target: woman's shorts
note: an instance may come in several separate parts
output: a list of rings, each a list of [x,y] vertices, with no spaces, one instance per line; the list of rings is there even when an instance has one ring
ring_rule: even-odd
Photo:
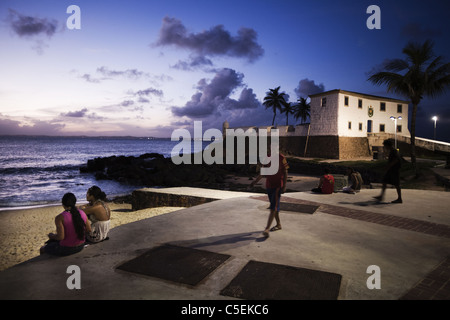
[[[280,210],[280,204],[281,192],[280,188],[268,188],[267,191],[268,196],[270,203],[270,210],[276,210],[278,213]]]
[[[77,253],[81,251],[84,247],[84,242],[82,245],[74,247],[61,246],[58,241],[50,241],[48,242],[47,242],[44,248],[44,252],[52,255],[61,256],[65,256]]]

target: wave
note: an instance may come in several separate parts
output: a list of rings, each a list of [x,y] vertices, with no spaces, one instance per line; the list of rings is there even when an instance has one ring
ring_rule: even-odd
[[[57,166],[41,167],[35,167],[37,166],[29,167],[18,167],[0,168],[0,174],[5,175],[23,175],[40,173],[51,172],[61,172],[72,171],[76,170],[78,171],[81,166],[82,165],[55,165]]]

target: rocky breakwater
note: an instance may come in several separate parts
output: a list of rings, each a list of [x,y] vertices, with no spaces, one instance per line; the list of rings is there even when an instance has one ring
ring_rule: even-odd
[[[230,175],[251,176],[256,175],[257,171],[256,165],[238,165],[216,164],[209,165],[205,164],[181,164],[177,165],[173,163],[171,158],[166,158],[162,155],[155,153],[146,153],[138,157],[128,156],[116,156],[97,158],[88,161],[86,165],[80,168],[80,172],[94,174],[97,180],[114,180],[125,184],[149,187],[179,187],[183,186],[213,188],[218,189],[230,189],[237,190],[236,186],[233,188],[225,183],[225,179]]]

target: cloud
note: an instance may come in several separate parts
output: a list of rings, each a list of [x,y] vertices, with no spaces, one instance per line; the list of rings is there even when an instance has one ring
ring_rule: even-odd
[[[7,119],[0,119],[0,135],[60,135],[61,131],[65,126],[64,124],[54,123],[50,121],[32,120],[32,124],[28,125],[24,125],[19,121]]]
[[[105,77],[113,77],[122,76],[131,79],[137,79],[142,77],[147,75],[149,75],[145,73],[136,69],[128,69],[121,71],[115,70],[111,70],[104,66],[97,68],[97,72],[104,76]]]
[[[310,80],[307,78],[300,80],[298,85],[294,90],[298,97],[307,97],[310,95],[320,93],[325,91],[325,87],[322,83],[320,84],[315,84],[314,80]]]
[[[163,95],[163,91],[161,90],[156,89],[152,88],[148,88],[143,90],[137,90],[139,91],[135,92],[135,95],[142,97],[143,96],[147,96],[154,95],[160,97],[164,96]]]
[[[204,118],[213,115],[219,115],[221,111],[225,110],[242,109],[255,108],[260,104],[252,90],[247,88],[243,89],[238,100],[232,99],[229,96],[238,88],[244,86],[243,81],[243,74],[237,72],[231,69],[225,68],[218,71],[213,79],[208,83],[206,79],[202,79],[198,82],[197,87],[198,91],[192,97],[183,107],[172,107],[172,113],[179,117],[186,116],[190,118]]]
[[[130,80],[138,80],[143,78],[147,80],[151,83],[157,86],[160,82],[164,82],[173,80],[171,77],[163,74],[159,75],[153,75],[149,73],[136,69],[114,70],[109,68],[105,66],[102,66],[97,68],[95,73],[86,73],[78,77],[90,83],[100,83],[105,80],[114,80],[118,78],[124,78]]]
[[[239,29],[237,35],[233,36],[225,29],[223,25],[218,25],[199,33],[189,33],[180,20],[165,16],[163,20],[156,46],[172,45],[184,49],[190,50],[195,56],[190,58],[190,62],[182,63],[177,63],[177,68],[184,68],[211,64],[211,61],[205,57],[221,56],[225,56],[245,59],[249,62],[253,62],[260,58],[264,53],[263,49],[257,42],[257,34],[255,30],[243,27]]]
[[[39,35],[44,34],[50,37],[54,35],[57,29],[58,23],[56,20],[49,20],[45,18],[40,18],[29,16],[23,15],[14,10],[9,9],[9,14],[8,21],[14,33],[21,37],[30,37]]]
[[[190,59],[186,61],[179,60],[175,65],[171,66],[172,68],[180,70],[188,71],[196,69],[200,67],[209,66],[207,67],[212,67],[213,65],[212,61],[209,59],[203,56],[192,56],[194,57],[190,57]]]
[[[47,38],[51,38],[57,31],[58,27],[58,21],[53,19],[49,20],[49,19],[23,15],[16,11],[9,8],[9,13],[8,17],[6,21],[13,32],[15,34],[22,38],[27,38],[35,40],[35,44],[31,47],[39,54],[42,54],[44,49],[49,46],[39,36],[47,36]]]
[[[87,81],[87,82],[94,83],[100,83],[100,80],[92,77],[90,74],[85,74],[79,77],[81,78]]]
[[[68,117],[80,118],[85,116],[88,110],[87,108],[83,108],[82,110],[72,112],[62,113],[61,112],[61,116]]]

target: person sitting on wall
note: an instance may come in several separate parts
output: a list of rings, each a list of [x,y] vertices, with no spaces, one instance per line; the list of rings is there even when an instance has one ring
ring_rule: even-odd
[[[324,174],[321,178],[320,176],[319,184],[317,188],[313,188],[311,191],[315,193],[330,194],[332,194],[334,190],[334,185],[335,181],[333,175],[331,175],[328,168],[324,168]]]
[[[363,180],[360,173],[354,170],[354,169],[350,167],[348,168],[347,169],[347,173],[349,180],[350,183],[351,181],[351,185],[343,188],[343,192],[345,193],[349,193],[354,194],[360,191],[361,188],[363,183]]]

